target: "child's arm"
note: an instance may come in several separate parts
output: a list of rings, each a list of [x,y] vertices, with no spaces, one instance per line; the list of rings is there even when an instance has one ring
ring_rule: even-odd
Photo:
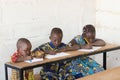
[[[70,48],[73,48],[73,50],[82,49],[91,49],[92,48],[92,44],[90,44],[87,40],[87,44],[83,45],[78,45],[74,39],[72,39],[69,43],[68,45],[72,47]],[[78,47],[77,48],[77,46],[78,46]]]
[[[78,45],[76,44],[72,46],[68,46],[64,48],[57,50],[57,52],[61,52],[72,51],[80,49],[91,49],[92,47],[92,45],[91,44],[87,45],[89,44],[85,45]]]
[[[31,56],[27,56],[23,59],[26,60],[30,60],[34,58]]]
[[[70,46],[77,45],[76,41],[73,39],[67,44]]]
[[[20,57],[21,56],[17,53],[14,53],[11,57],[11,61],[15,63],[16,62],[18,62],[23,61],[23,57],[22,56]]]
[[[105,46],[106,44],[104,40],[100,39],[96,39],[92,44],[92,46]]]
[[[59,52],[52,50],[45,50],[44,52],[48,54],[54,55],[55,54]]]
[[[24,56],[26,57],[22,56],[19,56],[16,62],[21,62],[27,60],[31,60],[33,58],[30,56]]]
[[[39,58],[43,58],[45,54],[43,51],[39,50],[35,51],[33,51],[31,55],[33,57]]]
[[[57,50],[57,52],[61,52],[72,51],[80,49],[81,46],[79,45],[75,45],[71,46],[67,46],[63,48]]]
[[[85,44],[87,45],[83,45],[82,44],[81,49],[92,49],[92,45],[90,44]]]
[[[17,53],[14,53],[11,57],[11,61],[15,63],[17,62],[21,62],[25,60],[29,60],[33,58],[30,56],[25,56],[27,57],[22,56]]]

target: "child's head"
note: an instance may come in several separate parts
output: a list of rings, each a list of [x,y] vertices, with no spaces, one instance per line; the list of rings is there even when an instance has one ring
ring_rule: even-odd
[[[62,40],[63,34],[62,30],[59,28],[53,28],[50,35],[50,39],[54,46],[57,47],[60,45]]]
[[[87,39],[90,43],[94,42],[96,33],[95,28],[93,25],[86,25],[83,27],[83,31],[82,36]]]
[[[31,50],[32,46],[30,41],[28,39],[24,38],[20,38],[17,42],[17,50],[19,54],[20,52],[20,55],[25,56],[30,55],[31,54]]]

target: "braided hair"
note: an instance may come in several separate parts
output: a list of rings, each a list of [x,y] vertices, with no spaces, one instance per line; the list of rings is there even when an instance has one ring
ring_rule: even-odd
[[[87,26],[86,24],[83,28],[83,34],[85,32],[86,33],[91,32],[89,33],[94,33],[95,35],[96,30],[95,32],[95,27],[93,25],[89,24]]]
[[[86,24],[83,28],[83,31],[82,36],[86,36],[87,33],[90,33],[95,35],[96,33],[95,27],[93,25],[89,24],[87,26]]]

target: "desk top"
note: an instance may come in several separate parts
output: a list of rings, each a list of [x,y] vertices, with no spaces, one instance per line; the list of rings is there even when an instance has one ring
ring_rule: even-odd
[[[69,55],[57,58],[51,59],[45,59],[42,61],[40,61],[32,63],[23,62],[15,63],[8,62],[4,64],[6,65],[13,68],[22,69],[32,68],[35,67],[33,68],[38,67],[45,64],[54,62],[63,60],[77,57],[81,56],[85,56],[97,54],[102,52],[106,52],[114,50],[120,49],[120,46],[115,44],[106,44],[106,45],[99,49],[93,52],[87,52],[77,51],[73,51],[65,52],[71,55]]]
[[[96,73],[92,75],[87,76],[82,78],[76,79],[79,80],[120,80],[120,67],[116,67],[118,68],[109,69],[98,73]]]

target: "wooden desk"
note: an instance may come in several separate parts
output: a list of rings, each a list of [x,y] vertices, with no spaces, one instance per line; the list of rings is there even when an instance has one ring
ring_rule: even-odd
[[[120,80],[120,67],[118,67],[116,68],[110,69],[100,72],[87,76],[82,78],[76,79],[77,80]]]
[[[20,80],[23,80],[23,71],[29,69],[39,67],[46,64],[50,64],[56,62],[63,61],[69,59],[76,58],[82,56],[86,56],[93,55],[101,53],[103,53],[103,66],[106,70],[106,54],[107,52],[115,50],[120,49],[120,46],[115,44],[106,44],[106,46],[104,46],[98,50],[97,50],[93,52],[88,52],[74,51],[66,52],[70,54],[70,55],[58,58],[52,59],[44,59],[43,61],[32,63],[21,62],[19,63],[13,63],[9,62],[5,63],[5,74],[6,80],[8,80],[8,68],[7,70],[8,67],[14,69],[19,70],[20,74]]]

